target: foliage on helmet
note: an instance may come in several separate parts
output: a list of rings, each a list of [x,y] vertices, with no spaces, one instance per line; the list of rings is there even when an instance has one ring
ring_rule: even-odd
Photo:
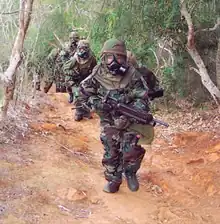
[[[89,41],[87,40],[80,40],[77,46],[77,55],[81,58],[85,59],[89,57],[90,53],[90,48]]]
[[[115,39],[110,39],[105,42],[101,51],[101,55],[110,53],[113,54],[117,54],[122,55],[126,57],[127,56],[126,47],[125,43],[123,41]]]
[[[77,42],[80,38],[79,34],[76,32],[71,32],[69,36],[69,39],[73,40],[77,40]]]
[[[77,48],[90,48],[90,45],[88,40],[80,40],[78,43]]]

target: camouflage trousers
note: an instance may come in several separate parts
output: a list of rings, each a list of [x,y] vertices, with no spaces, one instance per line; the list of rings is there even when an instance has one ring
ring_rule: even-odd
[[[73,78],[73,76],[69,75],[65,75],[65,82],[66,88],[68,93],[74,93],[74,97],[77,97],[78,95],[78,90],[76,88],[79,86],[80,82],[80,81]]]
[[[56,85],[56,92],[60,92],[65,93],[66,91],[65,76],[62,74],[57,72],[53,74],[49,74],[45,82],[44,91],[47,93],[52,86],[54,82]]]
[[[118,129],[114,126],[107,124],[101,124],[101,133],[100,138],[102,143],[104,147],[104,155],[102,161],[102,163],[105,168],[105,172],[104,172],[106,180],[121,183],[122,179],[122,172],[129,173],[136,173],[140,167],[145,154],[145,149],[138,144],[139,136],[138,138],[137,132],[121,130]]]
[[[90,111],[87,111],[89,110],[83,108],[83,102],[84,102],[79,96],[79,81],[74,80],[72,75],[66,75],[65,78],[66,89],[69,94],[73,94],[74,102],[74,104],[76,107],[77,108],[75,114],[77,115],[81,115],[86,117],[90,117]]]

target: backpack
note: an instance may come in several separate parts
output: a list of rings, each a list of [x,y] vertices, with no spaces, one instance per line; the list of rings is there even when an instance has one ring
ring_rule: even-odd
[[[152,100],[155,98],[158,98],[163,96],[164,94],[164,89],[159,86],[159,82],[157,78],[153,72],[146,67],[144,66],[139,66],[141,67],[137,68],[138,72],[142,75],[142,81],[146,83],[145,84],[147,87],[149,92],[148,93],[149,98]]]

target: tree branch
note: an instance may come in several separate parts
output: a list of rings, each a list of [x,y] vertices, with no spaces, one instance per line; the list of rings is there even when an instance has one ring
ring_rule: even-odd
[[[217,85],[220,91],[220,36],[218,40],[218,45],[216,57],[216,77]]]
[[[201,79],[202,82],[204,86],[209,92],[217,104],[219,104],[220,95],[220,91],[215,84],[214,84],[209,75],[206,67],[199,53],[196,48],[194,40],[195,38],[194,26],[193,25],[191,16],[188,11],[187,8],[186,4],[184,0],[180,0],[180,2],[181,10],[180,8],[181,14],[185,19],[187,23],[188,28],[187,45],[187,50],[194,62],[198,68],[199,69],[191,68],[193,70],[200,75]]]
[[[191,15],[189,14],[187,9],[185,0],[180,0],[181,6],[181,10],[180,10],[182,15],[186,20],[188,27],[187,45],[187,46],[189,49],[193,48],[195,44],[194,33],[194,27],[192,21]]]
[[[151,48],[148,49],[153,53],[153,54],[156,60],[157,66],[159,69],[159,60],[155,51]]]
[[[19,12],[19,10],[15,10],[17,11],[8,12],[4,12],[0,13],[0,15],[5,15],[18,14]]]
[[[166,46],[161,46],[159,42],[158,45],[160,49],[161,47],[162,51],[164,50],[168,52],[171,58],[171,64],[173,67],[174,63],[174,56],[171,50],[165,47]],[[165,44],[164,43],[164,45],[165,45]]]
[[[190,67],[190,70],[192,70],[196,72],[196,73],[200,75],[200,74],[199,70],[193,67]]]
[[[220,24],[220,16],[217,20],[216,24],[211,28],[200,29],[195,32],[195,34],[199,33],[200,32],[206,32],[215,31],[219,28]]]
[[[63,47],[64,49],[64,44],[59,38],[54,31],[53,34],[56,39],[59,43],[62,49]]]
[[[31,18],[33,3],[34,0],[30,0],[26,2],[25,12],[24,12],[25,14],[24,19],[25,17],[24,26],[24,32],[26,33],[30,22]]]
[[[19,21],[19,29],[13,47],[9,65],[7,69],[3,74],[1,77],[5,83],[4,98],[3,106],[2,108],[2,112],[3,118],[6,117],[8,108],[10,102],[13,98],[15,86],[16,74],[17,69],[19,66],[22,60],[22,53],[25,36],[28,28],[31,17],[33,2],[35,0],[20,0]]]
[[[4,12],[0,13],[0,15],[6,15],[19,14],[20,10],[14,10],[16,11],[8,12]],[[22,10],[25,11],[26,13],[26,10]],[[31,13],[30,11],[29,13]]]

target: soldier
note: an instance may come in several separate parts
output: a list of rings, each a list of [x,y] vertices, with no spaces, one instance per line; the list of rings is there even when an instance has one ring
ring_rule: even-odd
[[[80,100],[76,98],[78,98],[78,87],[81,81],[85,79],[86,77],[90,75],[93,69],[96,65],[97,63],[92,51],[91,51],[89,43],[87,40],[80,40],[78,44],[76,53],[75,54],[64,66],[64,70],[66,77],[66,87],[67,91],[69,94],[69,103],[72,103],[75,97],[75,104],[77,107],[75,114],[75,121],[79,121],[83,119],[83,117],[87,117],[90,118],[90,113],[89,111],[82,108],[79,108],[82,106]]]
[[[101,131],[100,138],[104,148],[104,154],[102,163],[105,168],[105,179],[108,181],[103,190],[108,193],[114,193],[118,191],[122,181],[122,173],[124,172],[126,177],[128,188],[132,191],[137,191],[139,188],[139,183],[136,174],[140,167],[145,154],[145,150],[138,142],[140,133],[136,127],[136,122],[121,114],[113,107],[108,102],[104,100],[107,94],[116,99],[118,103],[123,103],[127,105],[132,106],[142,111],[148,111],[147,118],[147,123],[151,123],[153,119],[152,115],[150,113],[148,103],[148,88],[144,85],[140,74],[132,65],[128,66],[126,47],[124,42],[116,39],[111,39],[106,41],[101,52],[101,64],[96,66],[93,70],[92,74],[83,81],[80,85],[80,95],[81,101],[92,107],[96,111],[100,118]],[[150,125],[140,125],[149,128],[150,137],[148,136],[149,144],[153,139],[153,126],[149,124]]]
[[[69,38],[68,48],[70,56],[73,56],[76,51],[78,43],[80,39],[79,35],[78,34],[78,33],[73,31],[73,32],[70,33]]]
[[[69,36],[69,42],[64,44],[64,45],[63,49],[53,49],[47,58],[47,69],[48,77],[46,81],[45,82],[44,92],[47,93],[51,87],[54,81],[56,84],[56,92],[66,92],[65,77],[63,73],[63,64],[67,61],[75,54],[77,46],[79,39],[79,34],[75,32],[71,32]]]

